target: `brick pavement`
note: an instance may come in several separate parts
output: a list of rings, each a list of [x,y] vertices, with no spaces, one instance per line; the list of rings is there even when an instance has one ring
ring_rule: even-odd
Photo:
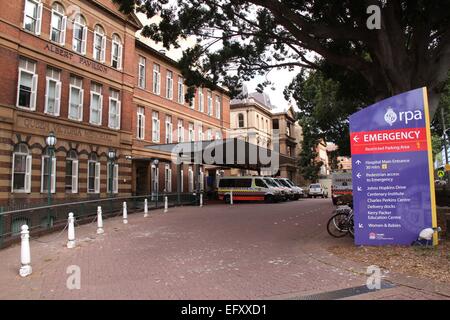
[[[31,241],[33,274],[24,280],[18,275],[20,247],[16,245],[0,251],[0,299],[279,299],[300,297],[305,295],[364,285],[366,281],[363,266],[348,261],[344,261],[325,250],[327,246],[338,241],[351,241],[351,239],[332,239],[326,234],[325,225],[332,209],[330,200],[309,199],[300,201],[274,204],[239,204],[232,206],[218,204],[202,207],[190,207],[172,208],[165,214],[160,211],[152,211],[150,218],[144,218],[142,213],[129,215],[129,223],[124,225],[120,217],[104,220],[105,235],[96,235],[96,224],[84,225],[76,228],[77,244],[76,249],[67,249],[65,235],[56,241],[46,244]],[[353,297],[357,299],[426,299],[430,298],[441,299],[445,297],[428,288],[413,288],[404,282],[395,288]],[[68,290],[66,286],[67,277],[66,270],[71,264],[81,267],[81,290]],[[55,239],[55,233],[38,239],[44,241]]]

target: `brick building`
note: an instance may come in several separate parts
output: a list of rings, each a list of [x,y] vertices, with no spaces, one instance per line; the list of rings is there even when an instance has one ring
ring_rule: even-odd
[[[110,196],[128,196],[134,193],[147,192],[152,172],[141,169],[155,158],[168,159],[168,154],[157,154],[144,149],[145,144],[166,143],[166,124],[170,120],[175,131],[182,122],[188,136],[190,122],[202,121],[203,131],[197,130],[198,138],[202,138],[201,134],[219,136],[224,134],[224,128],[229,127],[228,99],[224,90],[213,91],[203,90],[203,112],[197,106],[200,98],[198,92],[193,108],[181,101],[179,93],[185,90],[173,61],[136,40],[136,32],[143,27],[136,15],[124,16],[110,0],[21,0],[3,2],[0,14],[0,89],[0,205],[30,202],[43,202],[47,197],[49,187],[53,201],[61,201],[96,198]],[[57,141],[54,152],[46,146],[46,137],[54,131]],[[217,98],[218,112],[210,115],[210,99],[215,107]],[[165,163],[160,163],[160,170],[167,172]],[[166,181],[168,176],[160,175],[159,180]],[[173,85],[172,91],[166,86],[167,82]],[[153,123],[159,125],[159,130],[154,130]],[[114,151],[115,157],[110,159],[110,151]],[[172,142],[177,140],[172,132]],[[143,70],[141,57],[145,60]],[[165,93],[173,95],[170,100]],[[49,175],[49,165],[53,170]],[[158,85],[153,79],[159,79]]]

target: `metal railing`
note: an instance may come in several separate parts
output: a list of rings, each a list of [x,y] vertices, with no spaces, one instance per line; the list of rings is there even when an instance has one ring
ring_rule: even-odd
[[[104,218],[114,216],[118,216],[122,214],[123,202],[127,203],[128,212],[131,213],[144,210],[144,200],[147,199],[149,210],[163,208],[166,195],[169,207],[184,205],[194,205],[198,204],[198,193],[162,193],[140,196],[120,197],[63,203],[46,206],[41,206],[17,210],[5,211],[0,207],[0,248],[15,242],[20,239],[20,230],[22,225],[27,224],[31,235],[37,236],[64,228],[67,222],[68,212],[73,212],[77,223],[82,224],[87,222],[91,222],[97,213],[97,207],[101,205]]]

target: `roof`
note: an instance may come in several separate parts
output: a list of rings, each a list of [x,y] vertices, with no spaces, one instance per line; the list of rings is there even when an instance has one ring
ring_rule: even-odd
[[[93,0],[89,1],[91,2],[98,7],[106,11],[110,14],[115,16],[120,19],[132,25],[138,30],[143,28],[142,24],[138,18],[134,13],[129,14],[128,17],[130,19],[125,19],[126,15],[122,14],[121,14],[117,11],[112,10],[103,4],[98,0]]]
[[[235,168],[253,170],[270,169],[272,165],[277,165],[277,163],[272,163],[272,159],[278,158],[278,166],[292,162],[292,159],[278,152],[252,144],[246,141],[234,138],[220,140],[179,143],[153,145],[145,146],[146,149],[168,153],[173,157],[183,163],[193,163],[230,168]],[[209,159],[204,156],[209,156]],[[266,160],[270,158],[270,161]]]

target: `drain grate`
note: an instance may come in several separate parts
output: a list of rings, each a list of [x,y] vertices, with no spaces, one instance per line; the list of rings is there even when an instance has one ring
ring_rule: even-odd
[[[333,300],[345,298],[359,295],[374,292],[376,292],[380,290],[387,289],[395,287],[395,285],[391,283],[385,282],[381,282],[381,288],[376,290],[372,290],[364,286],[353,287],[332,291],[315,294],[298,297],[291,298],[287,300]]]

